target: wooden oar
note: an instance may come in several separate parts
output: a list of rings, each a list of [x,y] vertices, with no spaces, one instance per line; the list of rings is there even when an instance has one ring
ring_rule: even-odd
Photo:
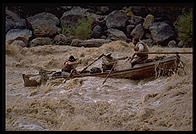
[[[193,54],[193,52],[134,52],[137,54]]]
[[[108,74],[102,84],[103,85],[104,84],[111,73],[113,69],[117,63],[116,61]]]
[[[138,54],[193,54],[193,52],[136,52],[126,61],[132,60],[135,55]]]
[[[101,55],[95,60],[83,69],[80,73],[82,73],[91,65],[105,55],[103,54]]]

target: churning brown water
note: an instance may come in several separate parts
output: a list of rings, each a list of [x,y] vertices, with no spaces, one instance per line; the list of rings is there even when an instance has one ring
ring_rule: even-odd
[[[184,63],[186,63],[185,70],[186,74],[181,70],[169,77],[160,77],[156,79],[152,78],[141,80],[135,80],[108,78],[104,85],[101,85],[105,78],[92,77],[76,78],[68,80],[63,84],[63,79],[50,80],[46,84],[39,87],[24,87],[21,73],[34,74],[38,73],[38,69],[41,67],[48,70],[60,71],[65,60],[71,55],[82,60],[82,64],[78,65],[77,69],[81,70],[103,53],[112,52],[112,57],[118,57],[129,56],[133,54],[133,47],[131,43],[130,44],[120,41],[116,41],[104,45],[98,48],[89,48],[65,46],[41,46],[30,48],[24,48],[17,46],[6,45],[6,130],[39,131],[57,131],[61,130],[65,131],[74,130],[80,131],[87,130],[95,130],[100,131],[105,130],[138,131],[151,131],[164,130],[169,131],[188,130],[192,130],[193,120],[193,93],[193,80],[192,76],[193,70],[192,64],[193,59],[191,54],[180,55]],[[188,51],[192,51],[192,48],[169,48],[155,46],[150,48],[150,51],[156,51],[161,52],[165,51],[169,52],[180,51],[184,52]],[[129,62],[120,61],[117,68],[126,68],[130,66]],[[101,60],[97,60],[89,69],[94,66],[100,67]],[[149,55],[152,57],[157,55]]]

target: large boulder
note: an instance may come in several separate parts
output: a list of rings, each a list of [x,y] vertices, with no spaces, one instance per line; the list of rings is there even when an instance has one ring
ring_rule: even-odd
[[[30,47],[40,46],[47,45],[52,45],[53,42],[51,41],[53,40],[48,37],[38,37],[36,38],[32,40],[31,40],[29,44],[30,44]]]
[[[127,23],[128,17],[127,18],[126,13],[120,10],[116,10],[112,12],[107,16],[106,15],[105,21],[106,19],[106,26],[109,28],[115,28],[120,29],[125,27],[126,25],[126,21]]]
[[[87,14],[87,9],[85,9],[78,7],[73,7],[71,10],[64,12],[61,18],[60,19],[61,26],[65,25],[69,25],[71,24],[73,25],[78,23],[78,20],[86,16]]]
[[[54,15],[50,13],[44,12],[37,14],[33,16],[27,18],[28,21],[32,26],[34,33],[35,36],[38,37],[51,37],[55,35],[61,31],[61,29],[56,25],[59,25],[59,19]]]
[[[143,24],[139,24],[132,30],[131,35],[132,37],[140,39],[143,37],[144,33],[144,29],[142,25]]]
[[[13,12],[8,10],[6,10],[5,14],[6,18],[6,22],[5,31],[7,32],[11,29],[23,29],[27,28],[26,22],[25,19],[23,19],[19,16]]]
[[[24,42],[25,46],[29,45],[28,44],[29,39],[32,35],[32,31],[28,29],[12,29],[8,31],[6,35],[6,44],[11,44],[16,40],[20,40]]]
[[[124,33],[124,32],[117,29],[115,29],[111,28],[107,30],[108,34],[108,38],[112,40],[121,40],[126,41],[127,39],[127,37]]]
[[[173,28],[168,24],[164,22],[157,22],[153,23],[153,25],[149,27],[149,29],[151,33],[153,39],[156,43],[160,43],[165,41],[166,40],[175,36],[175,32]]]

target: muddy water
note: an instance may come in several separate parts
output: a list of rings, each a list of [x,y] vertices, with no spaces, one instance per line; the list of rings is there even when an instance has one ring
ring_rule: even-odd
[[[82,64],[78,65],[77,69],[80,70],[90,63],[100,55],[107,52],[112,52],[112,57],[121,57],[133,54],[133,45],[120,41],[116,41],[104,45],[98,48],[80,48],[68,46],[42,46],[30,48],[24,48],[17,46],[12,46],[6,45],[6,130],[37,131],[57,131],[61,130],[65,131],[102,130],[155,131],[159,130],[161,131],[192,130],[193,120],[192,93],[193,87],[192,68],[193,59],[191,54],[181,55],[182,59],[186,64],[185,69],[186,75],[182,69],[175,74],[169,77],[152,78],[141,80],[135,80],[108,78],[105,84],[101,85],[105,78],[88,77],[71,79],[63,83],[63,79],[50,80],[46,84],[39,87],[23,87],[22,73],[34,74],[38,73],[39,68],[50,70],[60,71],[64,62],[71,54],[82,61]],[[151,51],[160,51],[158,52],[169,51],[173,52],[176,51],[192,51],[192,48],[166,48],[155,46],[150,48]],[[121,61],[118,64],[117,69],[123,68],[124,69],[130,66],[129,62]],[[102,61],[98,59],[90,68],[94,66],[100,67]],[[151,59],[156,55],[150,55]]]

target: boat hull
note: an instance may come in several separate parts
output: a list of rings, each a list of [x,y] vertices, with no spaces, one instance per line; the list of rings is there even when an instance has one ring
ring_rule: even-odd
[[[153,76],[168,75],[177,70],[178,67],[177,67],[180,61],[178,56],[172,56],[153,62],[151,62],[142,64],[138,64],[136,65],[132,68],[124,70],[116,71],[111,72],[109,76],[109,77],[114,78],[118,78],[133,79],[138,80],[136,79],[141,79],[148,78]],[[87,73],[83,73],[79,75],[74,75],[70,77],[66,76],[55,76],[55,78],[65,78],[69,79],[70,78],[85,77],[89,76],[96,77],[104,77],[104,78],[110,73],[108,72],[103,72],[101,73],[97,73],[93,74]]]

